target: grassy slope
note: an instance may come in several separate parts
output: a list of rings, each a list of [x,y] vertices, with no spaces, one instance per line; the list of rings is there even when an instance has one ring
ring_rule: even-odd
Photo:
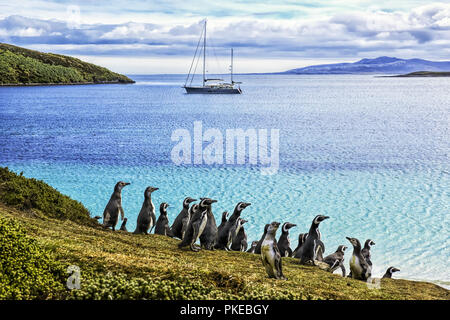
[[[0,203],[0,216],[17,221],[43,248],[51,251],[55,259],[65,266],[72,264],[80,266],[82,275],[81,290],[66,292],[61,296],[68,298],[133,298],[184,299],[189,298],[212,299],[411,299],[450,299],[450,292],[431,283],[392,279],[382,280],[381,289],[369,289],[364,282],[346,278],[311,267],[298,265],[295,259],[283,258],[284,274],[288,277],[288,281],[268,279],[258,255],[238,252],[212,251],[203,250],[197,253],[177,248],[178,240],[158,235],[135,235],[119,231],[114,232],[68,219],[63,220],[33,213],[35,209],[21,210]],[[0,181],[1,187],[6,181]]]
[[[130,83],[134,82],[127,77],[113,72],[105,68],[89,63],[84,62],[76,58],[67,56],[49,53],[44,53],[7,44],[0,43],[0,84],[31,84],[60,83],[64,84],[77,83],[98,83],[109,82]]]

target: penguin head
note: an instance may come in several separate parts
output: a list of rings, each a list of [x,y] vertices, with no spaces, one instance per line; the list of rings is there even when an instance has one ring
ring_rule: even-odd
[[[315,225],[319,225],[320,223],[321,222],[329,218],[329,216],[319,215],[318,215],[314,218],[313,223]]]
[[[225,210],[222,214],[222,221],[223,223],[227,221],[227,217],[229,213],[226,211]]]
[[[398,272],[401,270],[397,268],[391,266],[391,268],[390,266],[387,270],[387,274],[388,273],[392,275],[392,273],[397,272]]]
[[[253,248],[257,246],[258,242],[259,241],[252,241],[251,246]]]
[[[296,226],[296,224],[292,224],[292,223],[287,222],[283,224],[282,227],[282,231],[283,233],[287,233],[289,229]]]
[[[190,203],[197,201],[197,200],[190,197],[186,197],[183,202],[183,206],[184,208],[188,208]]]
[[[350,241],[350,242],[353,246],[354,247],[361,247],[360,241],[356,238],[346,237],[346,239]]]
[[[201,202],[200,200],[200,205],[201,207],[205,207],[209,206],[213,203],[217,202],[217,200],[214,200],[210,198],[200,198]]]
[[[348,247],[344,245],[340,245],[337,249],[336,252],[341,252],[343,255]]]
[[[167,209],[169,206],[170,205],[164,202],[160,204],[160,212],[162,215],[166,215],[167,217]]]
[[[120,181],[116,183],[115,188],[114,190],[117,191],[121,191],[123,188],[124,187],[130,184],[131,183]]]
[[[241,226],[247,222],[249,221],[241,218],[237,219],[239,220],[239,223]]]
[[[271,223],[268,228],[267,231],[268,234],[272,234],[274,235],[278,229],[280,225],[280,223],[276,221],[275,221]]]
[[[375,245],[375,242],[373,240],[369,239],[368,238],[365,242],[365,247],[369,249],[374,245]]]
[[[155,187],[150,186],[146,188],[144,193],[144,197],[147,198],[149,198],[151,194],[152,193],[157,190],[160,189]]]
[[[245,208],[251,205],[251,203],[241,202],[240,202],[236,205],[235,209],[235,213],[236,213],[240,214]]]

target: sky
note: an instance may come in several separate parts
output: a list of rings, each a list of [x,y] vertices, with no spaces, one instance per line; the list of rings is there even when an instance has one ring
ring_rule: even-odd
[[[0,0],[0,41],[41,51],[71,55],[124,74],[187,73],[201,32],[203,19],[207,18],[208,61],[207,70],[211,73],[228,71],[230,47],[235,49],[234,71],[238,73],[255,72],[275,72],[322,63],[353,62],[363,58],[374,58],[380,56],[394,56],[400,58],[420,58],[432,60],[450,60],[450,0],[436,2],[423,0],[304,0],[267,1],[245,0],[236,1],[208,0],[121,1],[115,0],[80,0],[76,1],[56,0],[51,1],[33,0],[8,1]]]

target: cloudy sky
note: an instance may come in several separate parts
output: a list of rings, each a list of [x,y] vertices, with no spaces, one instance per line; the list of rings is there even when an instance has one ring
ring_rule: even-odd
[[[235,51],[235,72],[275,72],[314,64],[338,62],[352,62],[362,58],[373,58],[384,55],[405,58],[422,58],[434,60],[450,60],[450,0],[435,2],[424,0],[293,0],[277,1],[243,0],[239,1],[205,0],[124,1],[112,0],[104,1],[84,0],[74,1],[56,0],[50,1],[34,0],[8,1],[0,0],[0,41],[43,51],[72,55],[125,74],[152,73],[185,73],[189,67],[201,30],[202,20],[206,17],[208,21],[208,40],[215,49],[209,49],[208,71],[213,72],[227,72],[229,48],[233,47]]]

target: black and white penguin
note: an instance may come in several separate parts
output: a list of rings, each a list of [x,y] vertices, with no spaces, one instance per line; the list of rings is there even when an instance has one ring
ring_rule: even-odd
[[[282,271],[282,261],[280,251],[279,251],[276,239],[276,232],[280,224],[279,222],[272,222],[269,226],[267,230],[266,235],[261,246],[261,254],[262,262],[265,268],[269,278],[281,279],[282,280],[287,280]]]
[[[355,238],[346,237],[350,242],[353,246],[353,252],[352,256],[350,260],[350,271],[351,271],[349,276],[354,279],[357,279],[365,281],[371,277],[371,267],[366,261],[364,257],[361,252],[361,245],[359,240]]]
[[[244,202],[239,202],[236,206],[233,213],[226,222],[224,226],[218,234],[216,243],[215,248],[225,250],[230,250],[229,245],[231,245],[232,239],[232,229],[236,230],[236,223],[242,212],[245,208],[252,204]]]
[[[346,272],[344,264],[344,257],[345,251],[348,247],[344,245],[340,245],[334,253],[327,256],[322,260],[330,266],[329,270],[332,274],[337,268],[341,268],[342,272],[342,276],[344,277],[346,276]]]
[[[391,266],[391,267],[388,268],[386,272],[383,276],[382,278],[392,278],[392,274],[395,272],[399,272],[401,270],[397,268]]]
[[[167,208],[170,206],[166,203],[164,202],[160,204],[160,214],[157,221],[156,222],[155,230],[155,234],[165,235],[170,237],[174,236],[173,235],[170,228],[167,213]]]
[[[125,219],[124,218],[124,211],[122,205],[122,201],[121,192],[124,187],[130,184],[130,183],[120,181],[116,183],[113,194],[111,195],[110,199],[105,208],[103,214],[103,222],[102,226],[106,228],[110,228],[111,227],[114,232],[118,221],[119,213],[121,216],[121,220]]]
[[[138,216],[137,219],[136,228],[133,234],[146,234],[151,233],[152,228],[155,226],[156,222],[155,207],[152,201],[151,194],[160,188],[150,187],[145,188],[144,197],[144,201]]]
[[[248,246],[247,241],[247,235],[243,226],[248,221],[241,218],[238,218],[237,224],[241,225],[235,229],[237,230],[231,232],[233,233],[237,233],[236,232],[238,233],[233,237],[231,245],[231,250],[236,251],[240,251],[244,252],[246,251]]]
[[[209,204],[207,206],[206,204],[207,216],[207,220],[206,225],[200,237],[200,242],[201,246],[208,250],[213,250],[215,245],[215,243],[217,240],[217,236],[218,230],[213,212],[212,211],[212,203],[214,203],[218,201],[216,200],[211,200]],[[208,198],[201,198],[200,206],[202,205],[202,201]]]
[[[270,224],[266,224],[264,228],[263,234],[262,236],[258,242],[255,248],[254,253],[257,254],[261,254],[261,246],[264,240],[267,233],[268,227],[269,229]]]
[[[367,263],[371,266],[372,266],[371,257],[370,251],[372,246],[375,245],[375,242],[370,239],[367,239],[365,242],[364,248],[361,251],[361,252]]]
[[[298,250],[295,257],[300,259],[300,264],[308,264],[315,265],[317,261],[323,261],[323,253],[325,250],[324,245],[321,240],[321,234],[319,230],[319,224],[330,217],[322,215],[317,215],[313,220],[309,231],[302,246]]]
[[[303,244],[305,241],[307,234],[308,233],[301,233],[300,235],[299,233],[298,240],[298,244],[295,250],[293,251],[292,256],[293,257],[297,257],[297,253],[299,249]]]
[[[172,231],[174,237],[176,237],[183,240],[183,236],[187,228],[190,218],[190,203],[197,201],[197,200],[190,197],[186,197],[183,201],[183,206],[181,212],[179,213],[171,227],[171,231]]]
[[[246,251],[249,253],[255,253],[255,249],[258,243],[258,241],[252,241],[250,248]]]
[[[126,216],[123,220],[123,221],[119,230],[123,231],[128,232],[126,226],[127,220]]]
[[[216,201],[208,198],[204,198],[199,204],[193,204],[191,211],[191,218],[187,227],[187,229],[182,240],[179,244],[179,249],[189,245],[192,251],[198,251],[202,248],[195,244],[203,232],[207,222],[207,206],[212,203]]]
[[[280,253],[282,257],[291,257],[292,255],[292,249],[290,248],[289,229],[296,226],[296,224],[288,223],[290,222],[284,222],[281,230],[282,232],[278,241],[278,246]]]

